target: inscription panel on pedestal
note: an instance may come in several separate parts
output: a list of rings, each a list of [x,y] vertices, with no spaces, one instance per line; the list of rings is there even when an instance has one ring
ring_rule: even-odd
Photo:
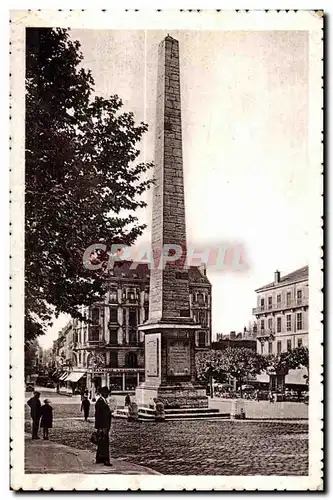
[[[168,360],[168,375],[183,376],[190,375],[190,343],[179,340],[174,341],[170,341],[168,348],[167,356]]]
[[[149,377],[159,377],[159,339],[155,336],[150,339],[147,335],[145,346],[145,355],[146,375]]]

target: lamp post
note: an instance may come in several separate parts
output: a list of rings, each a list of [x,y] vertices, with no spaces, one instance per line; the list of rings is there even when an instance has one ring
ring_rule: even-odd
[[[95,385],[94,381],[95,375],[95,369],[97,368],[101,368],[105,366],[105,360],[102,354],[93,354],[89,359],[89,367],[91,368],[92,372],[92,389],[91,393],[92,401],[95,401],[96,397],[95,396]]]

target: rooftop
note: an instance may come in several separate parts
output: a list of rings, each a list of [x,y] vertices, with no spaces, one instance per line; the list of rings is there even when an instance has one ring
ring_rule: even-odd
[[[308,266],[305,266],[288,274],[284,276],[281,276],[278,282],[272,282],[259,288],[255,290],[257,292],[276,287],[285,286],[294,283],[307,280],[308,278]]]
[[[135,262],[128,260],[121,261],[115,261],[113,268],[109,270],[109,277],[121,278],[134,279],[149,280],[150,276],[150,271],[148,263],[143,263]],[[200,268],[192,265],[189,269],[189,283],[201,283],[210,285],[210,281],[204,273]]]

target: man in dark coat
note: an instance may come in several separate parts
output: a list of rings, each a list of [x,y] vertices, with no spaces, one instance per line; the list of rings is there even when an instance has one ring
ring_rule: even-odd
[[[43,427],[43,439],[48,440],[49,438],[48,432],[49,428],[52,428],[53,418],[53,409],[50,404],[48,399],[44,399],[44,404],[41,408],[41,420],[40,425],[42,429]]]
[[[102,387],[100,390],[100,396],[96,402],[95,407],[95,428],[97,429],[98,437],[96,459],[96,463],[102,463],[107,466],[111,466],[110,462],[109,439],[109,433],[111,425],[111,411],[108,404],[107,399],[109,395],[109,389],[106,387]]]
[[[31,410],[32,426],[32,439],[39,439],[38,432],[39,428],[39,424],[41,416],[41,410],[40,393],[36,390],[33,397],[29,399],[27,403]]]
[[[90,402],[87,396],[84,396],[81,403],[81,411],[83,410],[84,414],[84,418],[86,422],[88,419],[90,406]]]

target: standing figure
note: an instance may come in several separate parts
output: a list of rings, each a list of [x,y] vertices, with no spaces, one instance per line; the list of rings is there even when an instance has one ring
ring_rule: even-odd
[[[96,463],[102,463],[107,466],[111,466],[110,461],[109,438],[109,433],[111,425],[111,411],[108,404],[107,400],[109,393],[109,389],[106,387],[102,387],[99,392],[100,395],[96,402],[95,407],[95,427],[97,430],[98,437],[97,444]]]
[[[84,394],[81,404],[81,411],[83,410],[84,414],[84,418],[86,422],[87,421],[89,416],[90,402],[87,396],[85,395]]]
[[[125,406],[129,406],[131,403],[131,399],[129,394],[127,393],[125,397]]]
[[[29,399],[27,403],[31,410],[32,426],[32,439],[39,439],[38,433],[41,414],[41,410],[40,393],[36,390],[33,397]]]
[[[43,439],[48,440],[49,438],[49,433],[48,435],[49,428],[52,428],[53,418],[53,409],[48,399],[44,399],[44,404],[41,408],[41,428],[43,428]]]

